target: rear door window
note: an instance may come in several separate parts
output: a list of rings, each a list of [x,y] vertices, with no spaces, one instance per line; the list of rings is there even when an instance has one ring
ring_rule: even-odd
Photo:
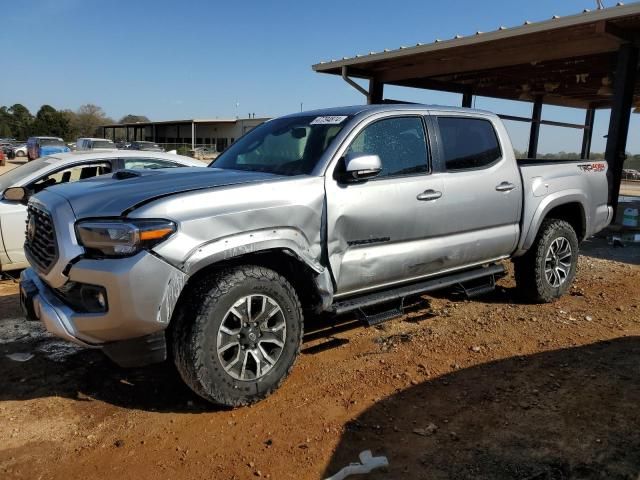
[[[491,122],[483,119],[462,117],[438,117],[437,121],[440,133],[442,153],[447,170],[452,171],[468,170],[488,167],[502,158],[501,148],[494,128]]]

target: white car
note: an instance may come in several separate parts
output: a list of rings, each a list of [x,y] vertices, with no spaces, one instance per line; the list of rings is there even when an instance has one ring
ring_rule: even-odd
[[[0,271],[6,271],[26,268],[28,264],[23,249],[27,211],[26,204],[29,196],[53,185],[81,180],[125,169],[150,169],[180,167],[206,167],[205,163],[188,157],[160,152],[126,151],[118,150],[104,151],[94,152],[77,152],[63,153],[41,158],[19,166],[0,176],[0,191],[2,195],[0,199]]]
[[[13,153],[15,157],[26,157],[27,153],[27,146],[26,144],[22,144],[13,148]]]
[[[116,149],[114,142],[110,140],[102,138],[78,138],[75,144],[75,150],[80,151],[98,150],[111,149]]]

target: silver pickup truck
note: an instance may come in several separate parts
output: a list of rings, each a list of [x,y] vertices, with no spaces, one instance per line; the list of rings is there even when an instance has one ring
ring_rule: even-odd
[[[505,128],[496,114],[474,110],[418,105],[380,105],[338,108],[296,114],[268,121],[238,140],[206,169],[124,171],[83,182],[51,187],[29,200],[25,250],[32,266],[21,274],[21,299],[28,318],[39,318],[52,333],[79,344],[101,348],[120,365],[131,366],[166,360],[169,351],[184,381],[204,399],[233,407],[259,401],[277,388],[290,371],[300,350],[305,314],[358,312],[372,324],[402,312],[403,299],[431,290],[458,285],[470,293],[487,290],[505,270],[501,260],[512,258],[519,290],[532,301],[549,302],[566,292],[575,276],[579,242],[605,227],[611,220],[605,162],[557,162],[517,161]]]

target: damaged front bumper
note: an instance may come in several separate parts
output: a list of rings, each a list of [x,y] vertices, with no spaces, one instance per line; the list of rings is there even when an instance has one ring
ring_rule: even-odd
[[[100,347],[117,363],[123,366],[135,366],[164,360],[166,356],[165,332],[180,294],[188,276],[163,260],[146,251],[129,258],[111,259],[82,259],[73,264],[68,274],[69,283],[97,287],[104,292],[106,303],[105,311],[84,311],[65,299],[60,289],[54,289],[44,282],[32,267],[22,272],[20,284],[20,299],[26,316],[31,319],[40,319],[49,332],[61,338],[86,347]]]

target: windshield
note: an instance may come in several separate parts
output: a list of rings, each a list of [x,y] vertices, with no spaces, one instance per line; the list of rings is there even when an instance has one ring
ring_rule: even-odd
[[[103,141],[93,141],[92,144],[92,148],[96,149],[101,148],[107,148],[109,149],[114,148],[114,144],[110,141],[105,140]]]
[[[241,138],[211,163],[208,167],[227,169],[263,172],[291,176],[311,173],[320,158],[331,142],[344,126],[348,116],[297,116],[277,119],[264,123]]]
[[[39,145],[42,146],[64,146],[64,142],[62,140],[56,139],[46,139],[44,138],[39,140]]]
[[[43,157],[21,165],[5,173],[0,175],[0,193],[2,193],[5,189],[15,185],[23,179],[44,168],[53,161],[55,161],[55,157]]]

